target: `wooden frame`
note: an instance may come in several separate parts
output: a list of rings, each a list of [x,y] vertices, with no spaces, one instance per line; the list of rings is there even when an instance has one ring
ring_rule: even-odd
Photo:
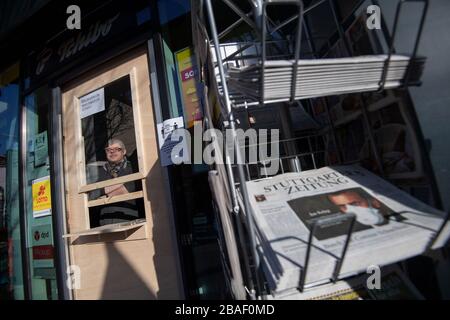
[[[113,185],[118,184],[140,180],[144,179],[144,175],[142,173],[138,172],[136,173],[125,176],[119,177],[112,179],[107,180],[94,183],[88,185],[80,186],[78,193],[82,194],[83,193],[87,193],[87,192]]]
[[[136,192],[120,195],[109,197],[102,198],[94,200],[88,202],[87,205],[89,208],[103,205],[126,201],[143,198],[143,191],[138,191]]]
[[[132,221],[128,223],[124,223],[108,225],[95,228],[85,231],[75,232],[75,233],[63,235],[63,238],[69,238],[83,236],[98,235],[110,233],[121,232],[125,232],[130,230],[139,228],[146,225],[146,221],[142,219],[137,219],[139,220]]]
[[[81,76],[62,88],[63,153],[65,185],[67,232],[63,237],[68,243],[70,264],[79,266],[82,275],[80,287],[73,289],[74,299],[115,299],[119,297],[127,299],[180,299],[183,295],[178,269],[176,243],[172,236],[172,226],[166,189],[162,188],[164,174],[159,159],[156,128],[151,97],[150,76],[146,47],[141,47],[127,53]],[[86,176],[78,98],[128,74],[132,93],[133,123],[135,128],[136,148],[138,155],[139,172],[105,181],[86,184]],[[138,219],[123,223],[113,224],[94,228],[90,228],[89,208],[133,199],[142,199],[145,211],[145,219]],[[104,187],[133,181],[142,181],[142,190],[122,195],[88,201],[88,192]]]
[[[90,229],[89,208],[104,204],[149,197],[145,188],[146,180],[149,170],[155,161],[151,159],[151,153],[144,145],[149,145],[149,149],[157,147],[155,143],[146,144],[150,140],[154,142],[155,133],[153,117],[151,108],[144,109],[144,106],[151,105],[150,97],[141,92],[145,89],[139,87],[140,84],[148,82],[143,78],[144,74],[148,75],[147,59],[143,56],[136,57],[137,53],[123,57],[126,62],[113,64],[109,67],[104,67],[95,74],[87,74],[78,86],[75,82],[63,95],[64,150],[64,159],[70,159],[70,164],[66,164],[66,187],[68,195],[68,211],[69,219],[75,219],[73,223],[69,223],[70,234],[73,228],[78,231]],[[110,83],[125,76],[129,76],[132,102],[133,120],[139,172],[112,179],[86,184],[86,167],[84,143],[83,139],[80,112],[80,97],[104,87]],[[143,187],[143,191],[111,198],[88,201],[87,193],[94,190],[121,183],[132,182],[140,179]],[[144,201],[145,212],[151,211],[148,201]],[[79,213],[74,218],[74,212]],[[75,148],[70,150],[69,145]],[[77,195],[71,195],[76,191]],[[140,54],[144,53],[139,49]]]

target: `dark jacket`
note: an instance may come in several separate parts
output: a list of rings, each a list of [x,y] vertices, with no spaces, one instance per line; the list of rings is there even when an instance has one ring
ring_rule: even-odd
[[[142,200],[129,200],[91,208],[90,214],[91,216],[91,227],[106,225],[108,224],[124,222],[136,219],[144,216]],[[138,181],[132,181],[132,182],[123,183],[129,193],[141,190],[143,189]],[[118,173],[117,177],[125,176],[134,173],[130,160],[127,163]],[[105,167],[99,168],[99,182],[115,178],[107,171]],[[90,193],[89,198],[92,199],[97,199],[102,196],[105,196],[104,188],[101,188]]]

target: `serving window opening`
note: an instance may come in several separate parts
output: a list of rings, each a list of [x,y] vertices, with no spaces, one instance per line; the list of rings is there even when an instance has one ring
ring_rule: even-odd
[[[136,145],[132,95],[129,74],[79,98],[79,104],[81,117],[82,139],[84,147],[86,181],[87,185],[120,177],[125,177],[140,172],[138,160],[138,152]],[[145,217],[142,199],[133,199],[105,204],[99,199],[119,199],[119,196],[126,197],[133,195],[142,195],[142,182],[137,180],[105,186],[88,192],[89,208],[89,219],[91,228],[110,224],[126,222]]]

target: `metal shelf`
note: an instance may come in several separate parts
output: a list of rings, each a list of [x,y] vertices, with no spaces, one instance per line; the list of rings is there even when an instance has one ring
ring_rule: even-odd
[[[280,105],[279,112],[286,115],[285,104],[297,104],[299,99],[296,95],[299,67],[293,67],[285,79],[289,79],[286,90],[291,93],[282,99],[268,100],[264,99],[264,80],[267,76],[266,66],[282,58],[291,60],[293,66],[298,66],[300,61],[306,56],[320,62],[319,55],[315,50],[305,17],[316,8],[326,3],[330,4],[339,37],[349,47],[342,24],[337,17],[336,8],[332,0],[321,0],[306,8],[301,0],[249,0],[253,8],[252,12],[246,13],[237,5],[230,0],[216,0],[224,2],[240,18],[218,33],[212,0],[191,1],[192,17],[193,39],[203,96],[202,101],[206,116],[206,129],[217,127],[223,130],[230,129],[233,133],[233,147],[237,164],[230,163],[228,153],[217,155],[225,160],[216,165],[210,176],[221,176],[211,184],[216,204],[220,203],[218,210],[221,216],[223,233],[227,234],[225,246],[233,260],[230,269],[240,274],[231,277],[236,298],[242,299],[245,291],[250,299],[264,299],[267,291],[261,269],[261,258],[256,249],[256,239],[255,226],[251,214],[245,214],[251,211],[245,182],[263,177],[257,169],[264,168],[265,164],[259,161],[253,162],[242,162],[246,146],[240,146],[235,134],[239,126],[236,117],[236,111],[243,109],[248,112],[253,107],[263,108],[270,104]],[[288,128],[282,128],[285,138],[279,142],[285,147],[286,153],[278,158],[281,170],[277,174],[321,168],[329,163],[329,155],[325,147],[324,132],[320,130],[310,132],[298,137]],[[400,0],[397,7],[392,38],[384,29],[384,34],[389,45],[388,52],[380,70],[377,85],[370,91],[381,92],[387,88],[388,68],[395,53],[394,44],[399,17],[405,3],[420,2],[424,4],[418,32],[409,61],[416,61],[418,46],[425,20],[428,4],[428,0]],[[229,73],[232,67],[252,66],[258,72],[260,84],[259,95],[247,95],[245,90],[237,91],[231,86]],[[276,23],[266,13],[270,6],[296,6],[298,12],[286,20]],[[222,41],[228,35],[241,23],[246,23],[255,37],[247,41]],[[330,277],[330,282],[352,275],[342,275],[340,272],[353,229],[354,216],[350,222],[346,241],[333,273]],[[410,81],[414,65],[408,62],[404,79],[395,87],[402,88],[419,84],[418,80]],[[309,254],[307,254],[298,290],[304,290]],[[360,114],[368,126],[367,107],[363,104]],[[302,34],[307,34],[305,41],[309,44],[309,51],[302,50]],[[369,130],[370,144],[373,150],[377,154],[373,133]],[[309,238],[308,247],[310,251],[314,234],[314,227]],[[382,176],[383,170],[379,156],[375,157]],[[296,23],[288,34],[283,34],[283,29]],[[323,98],[325,94],[317,94],[305,98]],[[332,120],[330,120],[335,146],[337,146]],[[213,108],[218,108],[219,118],[214,117]],[[218,103],[214,106],[214,99],[210,99],[210,94],[214,95]]]

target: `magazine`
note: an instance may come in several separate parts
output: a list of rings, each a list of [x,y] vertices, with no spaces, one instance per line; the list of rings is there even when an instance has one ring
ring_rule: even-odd
[[[299,287],[301,271],[304,270],[310,232],[314,229],[308,267],[304,282],[307,287],[330,280],[341,256],[349,229],[352,227],[349,245],[339,273],[340,278],[364,272],[369,265],[385,266],[421,254],[428,249],[431,240],[433,249],[443,246],[449,237],[450,229],[444,213],[421,202],[372,173],[357,165],[328,167],[297,173],[288,173],[269,178],[247,182],[250,204],[256,228],[257,250],[261,255],[262,266],[271,290],[277,292]],[[436,235],[445,222],[445,226],[435,240]]]

